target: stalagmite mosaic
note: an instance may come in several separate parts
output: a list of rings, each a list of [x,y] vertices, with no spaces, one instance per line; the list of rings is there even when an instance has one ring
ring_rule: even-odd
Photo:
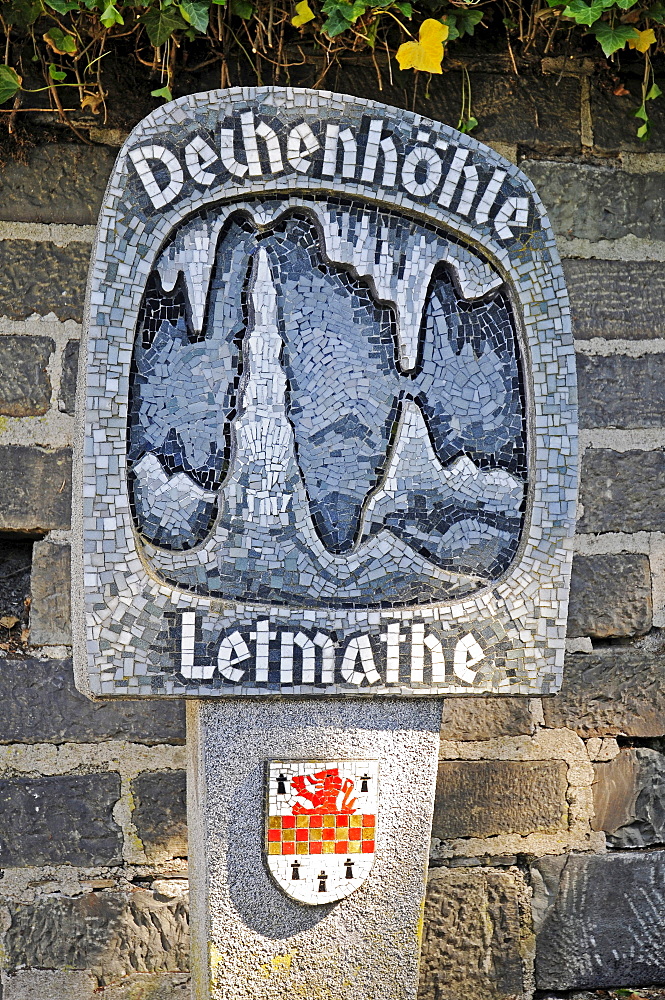
[[[408,112],[322,92],[268,88],[214,92],[180,99],[155,112],[135,129],[119,156],[102,211],[89,285],[86,360],[80,386],[77,642],[78,683],[97,695],[407,695],[553,693],[560,686],[577,481],[574,353],[563,276],[549,224],[533,187],[517,168],[467,136]]]

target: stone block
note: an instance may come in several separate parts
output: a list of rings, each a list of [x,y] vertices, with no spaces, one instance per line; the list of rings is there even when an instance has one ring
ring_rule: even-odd
[[[649,101],[648,111],[651,128],[646,150],[644,141],[638,138],[634,115],[642,100],[641,89],[641,75],[629,73],[621,73],[621,82],[624,92],[621,96],[614,94],[614,87],[608,86],[605,80],[590,78],[590,100],[594,145],[595,149],[603,153],[615,153],[622,150],[632,150],[643,153],[662,152],[665,148],[665,110],[655,101]],[[631,91],[626,95],[625,90]]]
[[[579,393],[579,419],[581,428],[593,428],[614,427],[622,429],[662,427],[665,417],[665,354],[649,354],[635,358],[617,355],[607,357],[579,354],[577,358]]]
[[[595,638],[612,638],[646,634],[652,626],[652,601],[650,563],[648,556],[640,553],[601,554],[590,556],[575,554],[573,561],[567,635],[571,637],[582,636],[591,636]]]
[[[115,160],[116,150],[101,147],[60,143],[55,147],[51,145],[37,145],[28,150],[25,156],[15,159],[5,159],[0,177],[0,220],[11,221],[46,223],[55,222],[92,226],[96,223],[106,185]]]
[[[584,533],[655,531],[665,531],[665,453],[661,450],[616,452],[609,449],[590,449],[585,452],[582,464],[580,499],[584,512],[577,524],[577,531]]]
[[[141,973],[129,974],[105,987],[99,987],[97,979],[90,972],[34,969],[23,969],[13,973],[1,975],[2,1000],[190,1000],[190,978],[188,973]]]
[[[97,980],[89,972],[79,971],[45,970],[29,969],[2,976],[2,1000],[96,1000],[95,995]]]
[[[48,538],[34,543],[32,559],[30,623],[30,642],[34,645],[44,645],[71,644],[71,624],[70,601],[71,574],[70,569],[71,557],[69,544],[52,543]]]
[[[493,739],[503,736],[515,736],[533,733],[534,725],[528,698],[475,697],[473,698],[451,698],[445,700],[442,719],[441,738],[445,740],[484,740]]]
[[[634,648],[619,645],[596,651],[592,654],[574,654],[566,657],[562,689],[559,694],[542,702],[546,726],[553,728],[571,728],[584,737],[625,735],[637,737],[652,737],[665,735],[665,657]]]
[[[665,923],[662,918],[665,905],[665,850],[653,850],[601,855],[574,855],[541,858],[532,865],[534,923],[536,930],[536,985],[538,989],[610,988],[646,986],[665,982]]]
[[[608,845],[614,848],[638,848],[665,843],[665,757],[658,751],[645,748],[624,748],[612,761],[595,765],[593,829],[606,832]]]
[[[665,187],[662,174],[657,172],[632,174],[613,167],[540,160],[523,160],[519,166],[532,180],[547,209],[555,234],[594,241],[619,239],[630,234],[642,239],[665,240]]]
[[[100,864],[111,865],[122,861],[122,831],[112,818],[112,810],[120,795],[120,776],[114,772],[83,775],[30,778],[7,778],[0,780],[0,867],[17,867],[56,864],[91,865]]]
[[[665,275],[661,262],[651,261],[564,260],[563,264],[570,298],[574,337],[579,340],[601,337],[612,339],[640,340],[665,337]],[[648,288],[648,294],[635,294],[635,288]]]
[[[131,790],[134,802],[132,817],[139,837],[143,844],[148,858],[162,860],[166,857],[187,857],[187,828],[186,773],[182,771],[163,771],[159,772],[143,772],[131,782]]]
[[[0,669],[0,743],[38,743],[97,742],[114,739],[120,739],[143,744],[183,744],[185,740],[184,704],[178,700],[121,700],[94,703],[75,689],[71,660],[22,658],[14,660],[3,660]]]
[[[140,973],[162,973],[185,972],[189,966],[188,913],[186,897],[167,899],[149,890],[134,887],[128,892],[109,890],[88,893],[74,898],[52,895],[39,897],[33,902],[18,902],[11,898],[0,898],[0,903],[7,912],[9,926],[0,937],[4,968],[9,975],[22,968],[86,971],[97,977],[101,986],[114,984],[125,976]]]
[[[75,411],[78,359],[80,346],[78,340],[70,340],[66,345],[63,353],[61,381],[59,399],[60,408],[62,412],[73,415]]]
[[[441,840],[465,837],[488,837],[508,833],[526,834],[534,832],[552,832],[565,827],[567,820],[566,791],[567,787],[566,766],[560,761],[443,761],[439,762],[432,836]]]
[[[13,445],[0,446],[0,530],[10,530],[36,532],[69,528],[71,508],[71,452],[68,448],[49,450],[44,448]]]
[[[520,885],[513,874],[475,869],[442,869],[430,870],[426,896],[418,998],[424,1000],[513,1000],[523,995],[523,980],[519,899]]]
[[[475,110],[479,123],[473,134],[483,142],[501,141],[528,146],[543,152],[559,153],[580,149],[580,82],[572,77],[562,77],[558,88],[559,100],[552,101],[551,82],[538,74],[513,75],[506,64],[506,72],[492,73],[469,70]],[[357,64],[351,67],[341,66],[335,84],[336,91],[386,103],[398,107],[412,107],[417,113],[456,127],[459,120],[459,97],[462,85],[462,72],[450,69],[440,78],[433,77],[425,97],[425,91],[418,93],[414,106],[412,90],[396,75],[393,85],[385,74],[381,91],[373,66]]]
[[[0,244],[0,315],[5,315],[13,319],[23,319],[35,313],[42,315],[53,313],[62,321],[72,319],[81,322],[90,252],[90,246],[85,243],[71,243],[61,248],[53,243],[24,240],[2,240]]]
[[[55,347],[54,341],[50,338],[38,336],[2,336],[0,340],[0,414],[15,417],[34,416],[43,415],[49,409],[51,396],[51,385],[47,370],[48,364]]]

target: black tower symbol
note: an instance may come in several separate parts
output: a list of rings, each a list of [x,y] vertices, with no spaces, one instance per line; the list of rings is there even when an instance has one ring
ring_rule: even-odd
[[[287,780],[286,776],[281,771],[277,778],[277,795],[286,795],[286,788],[285,784]]]
[[[368,792],[368,781],[371,780],[370,776],[366,773],[360,777],[361,785],[360,792]]]
[[[296,860],[291,866],[292,870],[292,874],[291,879],[294,880],[300,880],[299,869],[301,867],[300,863]]]
[[[318,890],[320,892],[327,892],[326,884],[327,876],[325,871],[321,871],[318,877],[319,881]]]
[[[345,879],[353,879],[353,870],[354,862],[348,857],[345,862]]]

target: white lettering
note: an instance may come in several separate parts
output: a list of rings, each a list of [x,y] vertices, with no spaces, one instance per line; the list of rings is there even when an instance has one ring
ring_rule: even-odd
[[[402,167],[402,186],[411,194],[417,197],[425,197],[431,195],[436,188],[441,178],[442,168],[440,156],[435,150],[428,146],[419,145],[410,151],[405,158]],[[416,181],[416,172],[419,166],[425,172],[422,182]]]
[[[380,682],[381,678],[375,666],[370,641],[366,634],[350,639],[345,651],[341,668],[341,673],[344,680],[358,686],[366,679],[370,685]],[[361,667],[360,671],[355,669],[358,658],[359,658]]]
[[[343,154],[342,177],[353,179],[355,174],[357,151],[357,144],[350,129],[348,128],[340,132],[339,125],[330,123],[326,128],[326,139],[322,169],[322,176],[334,177],[337,169],[337,153],[340,140],[343,148]]]
[[[386,642],[386,683],[399,683],[400,649],[399,650],[400,643],[404,641],[406,636],[400,632],[400,622],[392,622],[387,624],[386,631],[380,638]]]
[[[394,186],[396,182],[398,159],[394,141],[391,137],[381,138],[384,120],[371,120],[369,128],[361,178],[362,182],[370,183],[374,182],[380,154],[383,154],[383,174],[377,178],[377,182],[386,187]]]
[[[179,194],[183,185],[184,177],[182,168],[176,156],[163,146],[154,144],[136,148],[129,151],[129,156],[145,189],[155,208],[161,208],[171,203]],[[152,169],[148,164],[149,160],[156,161],[162,164],[169,173],[169,181],[165,187],[161,188]]]
[[[309,126],[305,122],[295,126],[289,133],[287,139],[287,160],[296,171],[303,173],[307,173],[311,166],[311,160],[305,157],[312,156],[319,148],[319,143]]]
[[[242,164],[235,158],[234,143],[234,129],[220,129],[220,158],[225,168],[234,176],[241,178],[247,173],[248,169],[247,164]]]
[[[268,620],[256,622],[256,631],[250,635],[250,638],[255,639],[256,643],[255,664],[255,682],[268,682],[269,660],[270,624]]]
[[[314,638],[314,643],[321,648],[322,663],[321,684],[334,683],[335,677],[335,659],[334,644],[330,638],[319,631]]]
[[[279,140],[275,132],[263,121],[259,121],[258,125],[254,126],[254,116],[252,112],[247,112],[241,115],[241,122],[245,149],[250,176],[259,176],[263,173],[258,149],[257,136],[265,142],[271,173],[278,173],[284,170]]]
[[[478,672],[469,669],[485,657],[484,651],[471,633],[468,633],[457,642],[454,652],[453,670],[457,677],[469,684],[474,682]]]
[[[184,612],[181,617],[181,640],[180,671],[185,678],[194,678],[194,660],[196,616],[195,612]]]
[[[215,180],[215,174],[206,169],[219,159],[218,155],[204,139],[196,135],[185,148],[185,161],[188,172],[194,181],[207,187]]]
[[[527,198],[515,197],[509,197],[505,202],[498,212],[494,220],[494,225],[497,233],[500,239],[508,239],[513,238],[512,227],[523,228],[527,226],[528,222],[528,212],[529,202]]]
[[[301,683],[315,683],[315,665],[316,649],[313,641],[307,637],[304,633],[300,632],[295,637],[295,642],[300,648],[302,652],[302,660]]]
[[[477,191],[479,178],[476,166],[468,166],[464,168],[465,182],[456,212],[461,215],[469,215]]]
[[[237,667],[238,664],[250,658],[250,653],[247,645],[238,631],[235,631],[221,640],[218,656],[217,666],[222,677],[237,684],[242,678],[246,671]]]
[[[445,659],[442,645],[439,639],[430,634],[425,636],[425,625],[420,623],[413,623],[412,628],[411,671],[411,683],[424,683],[425,648],[430,652],[432,672],[431,680],[433,684],[445,681]]]
[[[500,190],[502,183],[506,176],[506,172],[499,169],[495,169],[476,210],[476,222],[480,224],[486,222],[489,216],[490,211]]]
[[[453,198],[462,173],[462,170],[469,154],[469,150],[461,148],[456,150],[437,202],[443,207],[449,207]]]

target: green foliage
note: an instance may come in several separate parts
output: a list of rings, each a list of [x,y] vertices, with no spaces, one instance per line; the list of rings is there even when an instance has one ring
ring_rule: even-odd
[[[14,97],[20,88],[21,80],[17,73],[12,67],[5,65],[0,65],[0,104],[3,104]]]
[[[399,70],[393,60],[401,44],[417,39],[423,22],[431,18],[447,27],[441,71],[460,40],[467,38],[475,49],[509,43],[512,62],[521,55],[554,54],[569,54],[578,46],[609,68],[614,79],[625,50],[632,59],[644,59],[645,74],[639,107],[630,109],[636,117],[638,138],[647,139],[650,131],[649,107],[660,94],[652,69],[652,56],[665,51],[665,0],[531,0],[308,0],[305,18],[298,0],[0,0],[0,27],[4,32],[5,65],[0,66],[0,104],[5,104],[23,92],[47,92],[43,99],[54,107],[53,96],[61,87],[71,101],[97,115],[105,100],[106,57],[116,46],[131,54],[148,78],[154,100],[171,100],[181,67],[219,65],[221,87],[243,82],[250,70],[258,82],[290,83],[289,66],[324,63],[322,81],[331,65],[364,52],[382,74],[380,59],[390,58],[397,81],[415,83],[414,68]],[[470,85],[465,76],[458,128],[467,133],[478,124],[472,105]],[[424,77],[426,94],[428,73],[421,65],[420,78]],[[35,73],[44,75],[40,86],[36,86]],[[29,74],[29,86],[20,77]]]
[[[595,35],[605,55],[610,56],[617,51],[624,48],[628,41],[638,37],[637,31],[632,26],[619,24],[614,25],[601,21],[591,27],[591,33]]]

